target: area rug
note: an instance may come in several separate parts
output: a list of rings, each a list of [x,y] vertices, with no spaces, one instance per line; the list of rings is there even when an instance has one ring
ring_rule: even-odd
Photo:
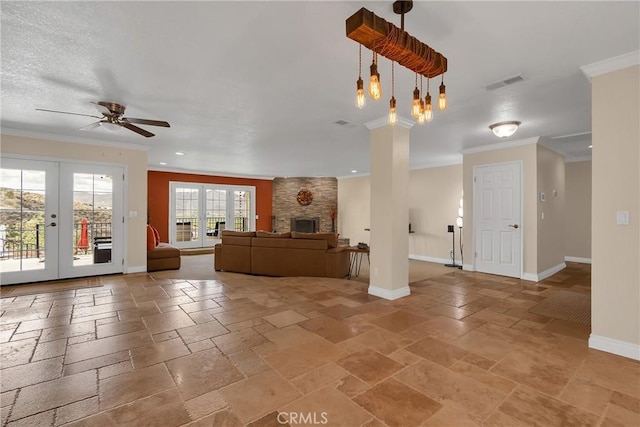
[[[555,318],[590,326],[591,322],[591,299],[589,294],[566,291],[556,291],[546,299],[535,306],[529,309],[529,312]]]

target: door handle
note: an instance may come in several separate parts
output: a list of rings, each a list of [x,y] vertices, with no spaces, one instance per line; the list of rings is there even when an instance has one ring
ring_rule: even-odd
[[[51,222],[51,223],[46,225],[46,227],[56,227],[57,225],[57,223],[55,222]]]
[[[517,229],[520,227],[518,226],[520,225],[516,224],[511,225],[511,224],[507,226],[511,227],[515,229]]]

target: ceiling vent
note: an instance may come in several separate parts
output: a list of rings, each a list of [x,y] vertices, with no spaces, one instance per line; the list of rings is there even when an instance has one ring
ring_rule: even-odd
[[[358,126],[356,123],[349,122],[344,120],[339,120],[334,122],[334,124],[335,124],[349,128],[354,128]]]
[[[519,73],[518,75],[510,77],[507,78],[497,82],[492,83],[486,86],[486,90],[490,91],[510,85],[521,82],[525,80],[523,76]]]

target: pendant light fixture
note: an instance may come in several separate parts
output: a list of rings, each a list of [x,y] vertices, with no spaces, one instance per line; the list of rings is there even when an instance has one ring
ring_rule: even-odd
[[[442,111],[446,110],[447,106],[446,91],[445,86],[443,80],[444,76],[444,72],[442,75],[442,79],[441,84],[439,88],[438,109]]]
[[[363,85],[363,81],[361,77],[361,54],[362,46],[360,43],[359,48],[359,77],[357,81],[356,106],[361,109],[366,105],[366,98],[364,92]]]
[[[424,101],[420,98],[419,102],[420,104],[420,111],[417,119],[417,123],[420,124],[424,124],[425,122],[425,105]],[[422,94],[423,90],[423,79],[421,74],[420,79],[420,91]]]
[[[361,52],[362,46],[371,50],[373,55],[370,67],[370,77],[367,91],[370,97],[377,101],[383,97],[380,76],[378,69],[378,54],[392,61],[392,74],[395,74],[395,62],[414,72],[415,83],[410,111],[412,117],[420,124],[432,121],[433,117],[433,108],[429,86],[429,79],[441,76],[442,79],[436,105],[440,111],[446,110],[447,106],[446,89],[443,77],[448,68],[448,62],[446,57],[405,31],[404,24],[404,15],[413,9],[413,0],[395,0],[393,4],[393,12],[400,15],[400,28],[373,13],[365,8],[359,10],[346,20],[346,33],[347,37],[359,43],[359,77],[357,81],[356,106],[362,109],[365,105],[363,82],[361,76]],[[393,124],[397,123],[394,75],[392,78],[392,96],[390,100],[389,123]],[[422,77],[427,78],[427,95],[422,99]],[[416,80],[420,73],[420,87]]]
[[[417,120],[420,114],[420,91],[418,90],[417,83],[418,74],[416,72],[415,74],[415,88],[413,92],[413,99],[411,109],[411,116],[415,119]]]
[[[425,105],[424,114],[425,122],[429,122],[432,121],[433,117],[433,111],[431,102],[430,87],[430,80],[428,77],[427,82],[427,94],[425,97]]]
[[[396,101],[394,95],[395,90],[394,71],[394,66],[395,62],[392,60],[391,76],[392,80],[392,96],[390,100],[390,107],[388,119],[388,123],[393,126],[397,123],[396,106]]]
[[[377,68],[377,53],[374,52],[373,55],[372,63],[370,67],[370,72],[369,93],[370,97],[376,101],[381,99],[382,95],[382,90],[380,80],[380,75]]]

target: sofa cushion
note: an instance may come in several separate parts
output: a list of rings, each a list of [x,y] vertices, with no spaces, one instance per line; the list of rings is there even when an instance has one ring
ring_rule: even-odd
[[[282,239],[276,238],[263,238],[257,237],[252,239],[252,246],[256,247],[287,248],[296,249],[327,250],[327,245],[326,240],[315,239],[294,239],[286,238]]]
[[[226,245],[243,246],[251,246],[251,243],[252,237],[248,237],[228,236],[223,236],[222,239],[222,243]]]
[[[256,237],[256,232],[242,232],[230,230],[223,230],[222,233],[222,237],[228,236],[229,237]]]
[[[327,243],[329,248],[333,248],[337,247],[337,241],[338,237],[337,233],[309,233],[295,232],[295,231],[290,233],[294,239],[302,239],[325,240]]]
[[[180,250],[177,248],[167,243],[159,242],[158,246],[147,252],[147,260],[154,259],[158,259],[180,257]]]
[[[271,238],[291,238],[291,233],[289,232],[280,233],[276,233],[264,231],[257,231],[256,233],[256,237]]]

